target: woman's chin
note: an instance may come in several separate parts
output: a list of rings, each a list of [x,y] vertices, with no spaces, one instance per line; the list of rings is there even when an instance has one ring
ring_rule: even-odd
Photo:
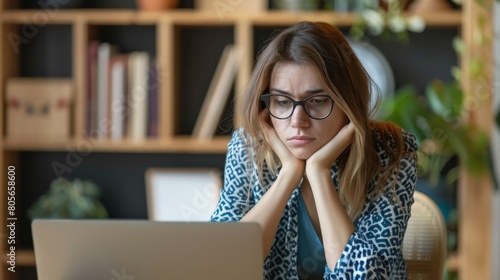
[[[297,159],[303,160],[307,160],[312,154],[312,152],[310,151],[296,150],[292,152]]]

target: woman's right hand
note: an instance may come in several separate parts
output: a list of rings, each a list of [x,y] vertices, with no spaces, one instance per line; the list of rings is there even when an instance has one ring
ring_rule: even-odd
[[[269,124],[271,123],[269,111],[263,110],[260,114],[260,118],[265,135],[268,142],[272,149],[276,154],[281,161],[282,169],[290,169],[297,174],[303,175],[305,170],[305,161],[295,157],[281,140],[276,133],[275,129]]]

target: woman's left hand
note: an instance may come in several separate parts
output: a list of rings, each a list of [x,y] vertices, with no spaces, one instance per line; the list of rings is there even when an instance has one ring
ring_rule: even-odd
[[[330,170],[331,166],[340,154],[351,144],[353,140],[354,130],[354,126],[351,122],[342,128],[335,137],[334,137],[322,147],[311,156],[306,162],[306,174],[309,173],[308,168],[310,171],[324,169]]]

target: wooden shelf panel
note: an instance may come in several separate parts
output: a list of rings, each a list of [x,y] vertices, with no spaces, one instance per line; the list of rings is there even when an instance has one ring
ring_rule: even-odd
[[[20,266],[35,266],[35,255],[33,250],[25,249],[21,250],[16,251],[16,264]],[[458,260],[458,258],[456,254],[452,254],[448,257],[447,262],[448,270],[451,271],[458,271],[459,267]],[[5,255],[4,259],[7,260],[7,258]]]
[[[448,12],[431,13],[425,14],[420,14],[420,15],[424,20],[425,21],[427,26],[434,27],[438,27],[453,26],[460,27],[462,23],[462,16],[461,11],[450,11]],[[410,16],[413,14],[409,14],[406,16]]]
[[[155,24],[159,19],[160,14],[149,12],[138,12],[131,10],[112,10],[102,9],[90,10],[86,9],[78,10],[61,10],[51,13],[47,13],[42,10],[15,10],[7,11],[2,14],[2,20],[7,23],[12,23],[23,24],[27,21],[36,25],[38,20],[47,19],[47,24],[71,24],[83,20],[90,23],[103,24],[118,24],[122,25],[131,24]]]
[[[35,264],[35,255],[33,250],[25,249],[21,250],[17,250],[16,253],[16,264],[20,266],[34,266]],[[457,271],[459,267],[458,260],[458,258],[456,254],[450,254],[448,257],[447,261],[448,269],[451,271]],[[4,259],[7,260],[7,256],[4,256]]]
[[[77,151],[81,150],[87,152],[137,152],[141,153],[154,152],[197,153],[225,153],[227,150],[227,145],[229,141],[229,136],[219,136],[215,137],[211,140],[204,141],[200,141],[187,136],[180,136],[175,138],[167,140],[153,140],[135,141],[127,140],[119,141],[90,139],[85,139],[56,142],[58,141],[22,141],[5,139],[3,145],[4,150],[9,151],[54,151],[56,152]]]
[[[47,24],[71,24],[78,21],[85,21],[91,24],[113,24],[122,25],[133,24],[152,25],[164,21],[170,21],[177,25],[199,26],[208,25],[232,25],[238,22],[244,21],[257,26],[285,26],[304,20],[329,22],[338,26],[348,26],[353,24],[357,18],[355,14],[349,13],[338,13],[322,11],[314,12],[299,12],[293,13],[282,11],[272,11],[261,13],[246,14],[240,13],[232,13],[228,12],[220,16],[216,14],[189,10],[180,10],[161,12],[147,12],[131,10],[114,10],[100,9],[92,10],[86,9],[84,10],[60,10],[52,14],[44,12],[43,10],[8,10],[1,15],[1,18],[4,23],[25,24],[27,19],[37,25],[37,20],[47,20]],[[450,10],[449,12],[441,12],[437,14],[430,13],[421,15],[426,22],[427,26],[460,26],[462,21],[461,11]]]
[[[322,21],[331,23],[337,26],[349,26],[353,24],[357,21],[357,15],[352,13],[338,13],[319,11],[321,12],[299,12],[295,13],[285,12],[269,12],[248,16],[249,21],[255,25],[260,26],[290,25],[297,22],[306,20],[309,21]],[[461,26],[462,16],[460,11],[451,10],[448,12],[441,12],[438,14],[420,14],[426,23],[426,25],[431,27],[436,26]],[[408,14],[405,16],[411,16],[415,14]]]
[[[18,249],[17,251],[16,249],[16,266],[35,266],[35,255],[33,250],[25,249],[21,249],[23,250]],[[8,256],[4,255],[4,264],[9,264],[5,262],[8,261]]]

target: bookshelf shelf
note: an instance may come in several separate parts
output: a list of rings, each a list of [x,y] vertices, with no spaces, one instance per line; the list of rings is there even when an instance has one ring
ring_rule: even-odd
[[[172,139],[166,140],[149,139],[141,141],[124,140],[120,141],[89,139],[91,138],[79,139],[73,139],[69,141],[52,141],[48,142],[32,141],[4,140],[3,146],[5,151],[17,152],[22,151],[44,151],[61,152],[72,151],[81,149],[86,151],[97,152],[106,152],[121,153],[125,152],[136,153],[204,153],[224,153],[227,149],[227,145],[229,141],[229,136],[216,136],[212,139],[208,140],[197,140],[187,136],[178,136]]]
[[[215,14],[201,12],[189,10],[181,10],[161,12],[148,12],[129,10],[121,10],[117,9],[109,10],[100,10],[60,10],[50,14],[40,10],[9,10],[4,12],[1,18],[4,23],[8,23],[25,24],[27,20],[31,23],[36,24],[42,24],[42,18],[45,24],[70,24],[76,22],[83,21],[94,24],[115,24],[126,25],[130,24],[149,25],[164,21],[171,22],[175,24],[199,26],[208,25],[220,25],[224,26],[233,25],[239,22],[246,22],[258,26],[272,26],[289,25],[296,22],[306,20],[329,22],[339,26],[349,26],[356,22],[356,15],[351,13],[317,12],[293,12],[271,11],[262,13],[248,14],[227,13],[220,17]],[[429,13],[420,15],[425,21],[427,25],[432,27],[447,26],[460,26],[462,22],[462,16],[461,12],[455,10],[436,14]],[[407,14],[408,17],[413,14]]]

